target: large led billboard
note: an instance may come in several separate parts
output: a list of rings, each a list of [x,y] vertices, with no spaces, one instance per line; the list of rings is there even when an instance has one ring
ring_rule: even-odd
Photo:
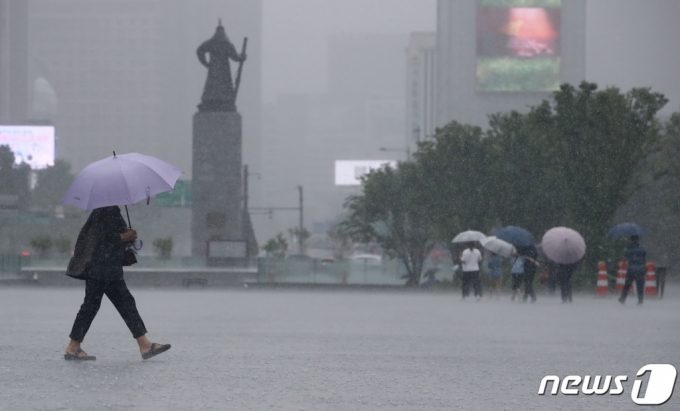
[[[479,0],[477,12],[477,90],[487,92],[528,91],[551,91],[559,89],[560,79],[560,40],[561,0]]]
[[[335,163],[335,185],[340,186],[357,186],[361,185],[361,178],[372,170],[379,169],[384,166],[388,166],[396,168],[397,162],[390,160],[337,160]]]
[[[0,146],[4,145],[9,146],[15,157],[15,164],[27,163],[33,169],[43,169],[49,166],[53,166],[55,158],[55,130],[54,126],[0,126]]]

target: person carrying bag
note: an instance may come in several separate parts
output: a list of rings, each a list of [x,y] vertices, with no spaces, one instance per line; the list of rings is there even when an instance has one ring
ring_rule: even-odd
[[[136,263],[134,252],[130,247],[138,238],[135,230],[128,228],[117,206],[108,206],[93,210],[78,236],[74,252],[66,271],[67,276],[85,281],[85,297],[74,322],[70,336],[71,340],[66,348],[64,359],[77,361],[96,360],[96,357],[87,355],[80,346],[98,311],[104,294],[108,297],[125,322],[139,346],[143,359],[147,359],[171,349],[170,343],[165,345],[153,343],[146,337],[147,331],[136,306],[135,300],[128,289],[123,276],[123,266]],[[130,258],[131,251],[134,263]]]

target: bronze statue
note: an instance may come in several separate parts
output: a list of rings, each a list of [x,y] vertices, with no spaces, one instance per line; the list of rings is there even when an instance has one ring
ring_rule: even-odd
[[[220,21],[213,37],[200,45],[197,51],[199,61],[208,68],[208,74],[201,100],[198,106],[200,112],[236,112],[236,107],[235,103],[239,85],[241,72],[243,63],[246,59],[245,51],[248,38],[244,38],[243,49],[239,56],[234,45],[230,42]],[[240,63],[238,69],[235,88],[231,75],[230,59]],[[206,52],[210,55],[209,60],[206,59]]]

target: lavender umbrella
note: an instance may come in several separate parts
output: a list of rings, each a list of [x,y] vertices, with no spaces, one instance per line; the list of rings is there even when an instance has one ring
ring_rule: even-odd
[[[586,246],[584,239],[579,233],[572,229],[565,227],[556,227],[547,231],[543,237],[541,244],[544,252],[549,259],[555,262],[563,264],[570,264],[575,263],[581,260],[585,254]]]
[[[184,173],[175,167],[157,158],[136,153],[123,154],[117,157],[114,151],[114,155],[93,163],[85,167],[76,178],[64,196],[62,203],[74,205],[87,211],[97,208],[115,205],[131,205],[146,199],[148,204],[151,196],[164,192],[172,190],[177,180]]]

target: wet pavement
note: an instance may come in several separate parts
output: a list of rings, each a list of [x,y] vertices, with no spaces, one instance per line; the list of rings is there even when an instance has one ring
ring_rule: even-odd
[[[632,298],[623,308],[614,298],[600,299],[590,295],[576,295],[572,305],[562,305],[558,298],[540,294],[537,304],[510,302],[508,295],[499,300],[461,301],[459,294],[386,292],[234,289],[230,290],[132,290],[152,341],[173,344],[171,351],[143,362],[133,339],[112,305],[106,299],[82,347],[98,361],[87,363],[66,362],[62,359],[69,332],[84,293],[82,289],[48,288],[0,288],[0,410],[452,410],[639,410],[630,397],[636,371],[647,363],[670,363],[680,370],[680,287],[670,287],[663,301],[649,299],[639,308]],[[540,379],[553,374],[562,377],[569,375],[627,375],[624,395],[537,396]],[[680,409],[680,389],[675,394],[661,409]]]

